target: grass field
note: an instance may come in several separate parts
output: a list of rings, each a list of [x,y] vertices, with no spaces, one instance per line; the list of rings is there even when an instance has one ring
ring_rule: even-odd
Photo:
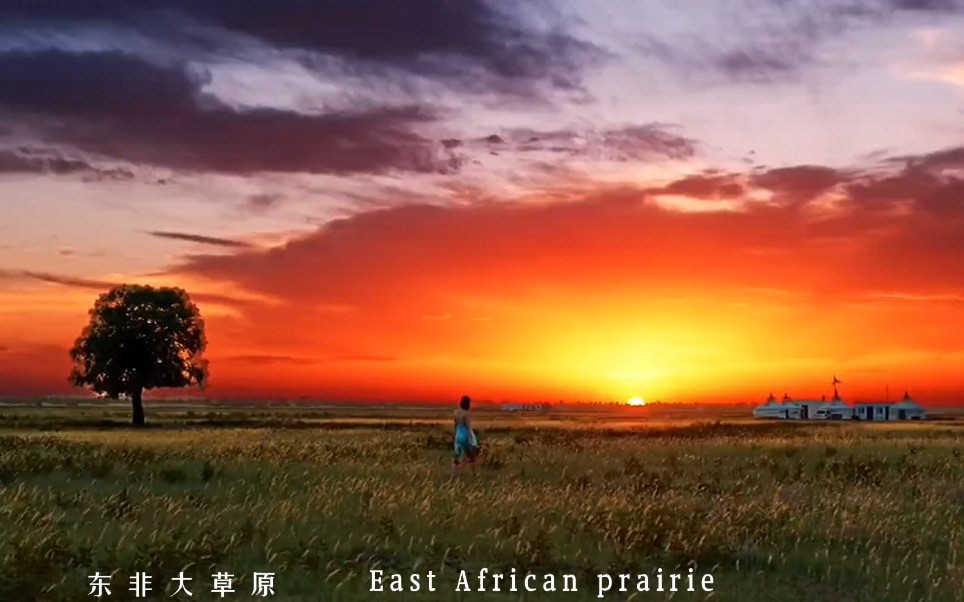
[[[597,600],[597,573],[633,573],[629,591],[605,593],[606,600],[846,600],[851,601],[964,600],[964,420],[899,424],[782,423],[674,418],[655,420],[624,412],[561,412],[537,418],[480,412],[475,419],[486,451],[477,474],[450,475],[451,430],[444,410],[325,409],[155,410],[148,406],[149,427],[138,432],[121,425],[129,416],[123,408],[8,408],[0,410],[0,600],[89,600],[91,573],[113,573],[110,600],[133,600],[128,578],[138,570],[153,575],[151,599],[213,600],[212,573],[234,573],[232,599],[252,599],[252,572],[275,572],[275,600]],[[476,592],[481,567],[508,572],[578,576],[578,592],[527,592]],[[688,572],[713,574],[713,593],[633,592],[637,573]],[[434,572],[436,591],[412,593],[370,593],[372,568],[405,574]],[[171,579],[184,570],[193,597],[175,596]],[[469,570],[472,592],[455,592],[460,568]]]

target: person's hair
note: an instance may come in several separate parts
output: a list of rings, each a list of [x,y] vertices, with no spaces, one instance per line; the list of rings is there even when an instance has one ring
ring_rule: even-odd
[[[467,396],[462,396],[461,401],[460,399],[459,405],[462,409],[466,410],[470,410],[471,401],[470,397],[466,395]]]

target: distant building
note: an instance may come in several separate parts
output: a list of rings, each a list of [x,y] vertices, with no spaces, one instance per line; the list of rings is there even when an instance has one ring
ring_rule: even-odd
[[[868,402],[856,404],[855,415],[860,420],[878,421],[899,420],[919,420],[926,419],[926,410],[915,401],[906,393],[900,402]]]
[[[782,419],[799,419],[801,410],[800,406],[790,400],[786,395],[783,402],[778,402],[772,394],[771,394],[765,403],[753,409],[753,413],[754,417],[759,418]]]
[[[832,401],[826,404],[822,409],[827,419],[836,420],[848,420],[854,417],[854,408],[842,401],[839,397],[835,397]]]
[[[753,409],[753,415],[757,418],[819,420],[847,420],[851,419],[875,421],[910,420],[926,420],[926,410],[906,393],[900,402],[882,401],[857,403],[852,406],[843,401],[835,389],[834,397],[830,402],[810,400],[793,400],[786,394],[781,402],[777,402],[772,393],[765,403]]]
[[[827,417],[827,407],[829,404],[823,400],[814,400],[809,399],[805,400],[798,400],[794,402],[800,407],[800,419],[823,419]]]
[[[925,408],[912,399],[906,391],[902,400],[896,404],[898,420],[906,419],[915,420],[919,420],[926,419],[926,412]]]
[[[512,403],[508,404],[502,404],[500,408],[504,411],[519,412],[542,412],[547,410],[548,406],[544,404],[515,404]]]

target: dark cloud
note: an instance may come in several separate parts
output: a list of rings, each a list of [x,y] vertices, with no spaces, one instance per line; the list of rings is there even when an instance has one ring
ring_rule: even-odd
[[[674,126],[655,123],[592,131],[561,130],[545,131],[524,129],[511,131],[502,136],[493,134],[483,139],[488,144],[499,147],[503,150],[514,150],[520,152],[540,152],[615,161],[642,160],[667,157],[677,159],[689,158],[696,154],[697,142],[674,132]]]
[[[350,354],[348,355],[339,355],[320,358],[308,358],[285,355],[248,355],[232,356],[226,359],[233,362],[263,366],[278,365],[290,365],[294,366],[311,365],[326,362],[397,362],[399,358],[393,356],[372,354]]]
[[[964,178],[953,170],[964,166],[964,149],[954,148],[918,156],[884,159],[884,169],[872,166],[861,168],[841,169],[815,165],[803,165],[775,168],[758,168],[746,174],[708,172],[690,175],[658,188],[645,189],[646,194],[676,194],[698,199],[725,199],[738,198],[756,188],[771,192],[775,201],[782,206],[800,208],[824,194],[833,191],[853,209],[863,213],[892,210],[908,205],[919,213],[964,217]]]
[[[113,282],[48,273],[29,270],[14,270],[0,269],[0,280],[12,280],[16,281],[31,280],[73,288],[87,289],[105,292],[110,289],[120,285],[120,282]],[[212,293],[190,293],[191,300],[203,303],[209,302],[218,304],[236,306],[247,306],[248,302],[229,296]]]
[[[117,167],[108,168],[95,166],[84,160],[65,156],[49,151],[39,151],[28,148],[19,148],[15,150],[0,150],[0,173],[14,173],[60,175],[82,175],[88,180],[128,180],[134,178],[134,173],[129,169]]]
[[[917,156],[896,157],[884,162],[889,165],[903,165],[898,169],[880,173],[860,174],[846,183],[848,196],[856,202],[878,209],[888,209],[911,203],[915,208],[946,218],[958,218],[964,215],[964,179],[959,171],[964,167],[964,146]]]
[[[62,248],[57,251],[57,254],[63,257],[103,257],[107,255],[107,251],[102,249],[87,251],[81,251],[71,248]]]
[[[246,201],[245,205],[246,209],[256,212],[263,212],[277,207],[283,203],[284,196],[280,194],[275,194],[261,193],[249,196]]]
[[[847,189],[851,199],[868,207],[879,209],[892,209],[907,203],[912,203],[917,208],[940,214],[959,215],[964,206],[964,179],[953,177],[942,177],[923,170],[911,168],[894,175],[883,177],[870,177],[848,184]]]
[[[712,37],[695,31],[675,35],[672,40],[653,33],[637,40],[637,49],[675,68],[680,77],[696,85],[724,82],[770,83],[798,80],[806,68],[820,64],[817,48],[823,42],[853,29],[899,17],[905,12],[927,13],[935,15],[964,11],[964,0],[779,0],[744,0],[727,4],[718,22],[723,32]]]
[[[739,197],[743,194],[744,188],[737,176],[730,174],[696,174],[675,181],[663,187],[649,190],[652,194],[666,194],[681,195],[704,199],[726,199]]]
[[[119,53],[73,54],[53,51],[41,53],[8,53],[0,55],[0,106],[14,112],[18,119],[32,124],[48,142],[67,144],[95,154],[178,169],[240,173],[265,171],[349,174],[393,171],[446,172],[457,168],[454,157],[414,131],[417,126],[431,122],[433,117],[420,108],[375,110],[351,114],[308,115],[276,110],[234,111],[199,91],[205,76],[176,67],[159,67]]]
[[[369,354],[357,354],[353,355],[334,356],[330,361],[347,362],[390,362],[399,361],[399,358],[387,355]]]
[[[784,168],[760,168],[748,174],[725,172],[711,170],[686,176],[662,186],[644,189],[647,195],[680,195],[694,199],[713,200],[739,199],[755,189],[762,189],[774,193],[776,200],[784,205],[810,201],[823,192],[845,180],[835,169],[816,166],[793,166]]]
[[[723,19],[721,25],[728,30],[729,35],[711,37],[704,33],[692,32],[667,40],[657,34],[648,34],[638,40],[636,46],[643,54],[654,58],[673,68],[679,77],[694,85],[725,82],[766,83],[798,79],[802,69],[815,63],[814,49],[817,43],[829,35],[843,30],[846,26],[844,22],[822,10],[797,2],[774,3],[769,1],[745,0]],[[753,20],[738,17],[749,13],[755,15]]]
[[[31,280],[77,288],[101,290],[109,289],[117,285],[117,283],[96,280],[27,270],[0,270],[0,278],[12,280]]]
[[[653,37],[643,38],[636,45],[641,53],[659,60],[672,68],[678,77],[693,85],[717,84],[723,82],[767,83],[797,79],[802,69],[814,61],[810,44],[795,40],[792,33],[770,42],[761,37],[749,36],[736,48],[694,36],[669,42]]]
[[[961,147],[949,148],[919,156],[902,156],[889,159],[889,163],[906,163],[908,167],[917,166],[935,170],[956,169],[964,169],[964,146]]]
[[[683,177],[661,187],[645,189],[647,194],[660,195],[681,195],[696,199],[716,200],[740,198],[757,188],[772,192],[776,201],[783,205],[794,205],[810,201],[840,184],[851,181],[852,174],[833,168],[815,165],[796,165],[789,167],[767,168],[758,168],[746,174],[723,172],[712,170]]]
[[[629,282],[659,290],[753,287],[796,289],[802,285],[830,299],[880,288],[921,292],[943,289],[958,276],[964,256],[964,207],[960,203],[936,217],[923,194],[904,213],[881,212],[871,199],[844,198],[842,206],[830,208],[818,203],[802,214],[795,203],[753,203],[738,212],[686,212],[667,210],[646,201],[647,190],[630,187],[601,190],[574,202],[533,206],[509,203],[447,208],[413,205],[369,212],[330,223],[315,233],[269,251],[246,251],[233,255],[192,255],[172,272],[231,282],[246,290],[276,295],[296,306],[335,302],[359,307],[361,314],[409,315],[412,322],[426,323],[418,317],[446,313],[446,299],[489,295],[497,289],[511,299],[537,289],[595,291],[601,296]],[[800,177],[802,191],[790,194],[791,171],[782,171],[780,183],[789,199],[812,194],[818,187]],[[325,274],[324,278],[304,278],[305,274]]]
[[[802,54],[787,54],[782,52],[778,53],[772,49],[748,47],[724,52],[720,55],[712,58],[712,64],[721,72],[736,80],[762,81],[770,81],[776,76],[782,76],[794,73],[807,56]]]
[[[240,355],[224,358],[226,361],[247,364],[262,366],[279,365],[310,365],[318,362],[314,359],[297,357],[285,355]]]
[[[214,246],[233,248],[247,248],[252,246],[247,243],[239,241],[217,237],[178,232],[160,231],[152,231],[147,233],[155,237],[160,238],[192,242]]]
[[[0,151],[0,173],[36,173],[61,175],[87,171],[91,169],[89,165],[83,161],[61,157],[37,156],[11,151]]]
[[[794,201],[807,201],[821,194],[847,179],[847,174],[836,169],[823,166],[802,165],[796,166],[770,169],[754,173],[750,179],[751,185],[770,190],[777,194],[782,199]]]
[[[960,10],[964,10],[964,3],[960,0],[884,0],[883,4],[893,9],[902,10],[933,12],[950,12]]]
[[[67,23],[86,22],[121,24],[152,36],[182,38],[189,35],[177,18],[251,36],[278,47],[305,49],[444,77],[448,76],[471,82],[463,77],[466,71],[479,70],[504,80],[542,81],[554,87],[568,88],[577,85],[585,60],[600,53],[599,49],[566,33],[553,6],[549,2],[528,3],[527,12],[539,8],[541,24],[527,23],[513,4],[477,0],[320,0],[309,4],[301,0],[214,2],[196,2],[192,0],[77,0],[67,5],[43,1],[7,0],[0,7],[0,16],[12,21]],[[236,43],[210,35],[199,41],[205,46]],[[546,28],[544,23],[560,24]]]

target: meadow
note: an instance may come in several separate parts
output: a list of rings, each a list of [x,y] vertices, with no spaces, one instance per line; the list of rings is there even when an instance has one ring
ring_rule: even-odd
[[[148,406],[148,428],[137,430],[124,426],[125,408],[3,408],[0,415],[0,600],[90,601],[90,574],[113,573],[108,600],[131,600],[129,577],[140,570],[154,577],[148,599],[191,600],[252,599],[252,572],[274,572],[274,600],[597,600],[596,574],[686,572],[713,574],[713,592],[608,592],[604,600],[735,600],[964,601],[964,420],[895,424],[787,423],[676,417],[661,419],[618,411],[581,414],[573,410],[535,418],[480,412],[476,419],[485,453],[476,473],[451,474],[449,410],[180,409],[161,412]],[[483,566],[494,572],[576,574],[579,592],[534,592],[455,592],[457,574],[463,567],[475,576]],[[370,593],[370,569],[406,574],[434,571],[437,591]],[[221,597],[211,591],[213,572],[233,573],[233,592]],[[194,596],[174,595],[173,578],[183,571]]]

